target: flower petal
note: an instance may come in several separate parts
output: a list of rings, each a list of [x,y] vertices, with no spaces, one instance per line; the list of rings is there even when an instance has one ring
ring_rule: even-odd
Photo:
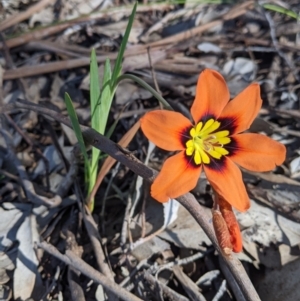
[[[257,115],[262,105],[262,100],[260,96],[260,86],[256,83],[250,85],[245,89],[226,105],[219,119],[219,120],[226,119],[227,126],[229,126],[234,132],[230,134],[239,133],[248,129],[253,121]]]
[[[196,91],[196,95],[195,99],[191,108],[191,113],[194,120],[196,124],[205,116],[212,116],[217,119],[228,102],[230,98],[230,94],[225,81],[221,74],[213,70],[205,69],[200,75],[198,81]]]
[[[242,167],[251,171],[262,172],[271,170],[280,165],[284,162],[286,155],[286,149],[284,145],[266,136],[260,134],[246,133],[242,133],[244,134],[235,135],[231,137],[235,142],[233,145],[233,149],[232,153],[230,147],[227,148],[231,153],[229,158]]]
[[[214,190],[236,209],[242,212],[247,210],[250,206],[249,198],[247,193],[242,179],[242,175],[240,170],[230,159],[226,157],[222,157],[222,160],[218,160],[212,161],[210,165],[204,165],[204,169],[208,180],[212,186]]]
[[[144,115],[141,119],[141,128],[146,137],[156,145],[161,148],[170,151],[182,150],[185,149],[185,143],[188,138],[186,135],[188,131],[192,126],[191,122],[185,117],[182,114],[175,112],[163,110],[155,110],[157,111],[152,111]]]
[[[183,151],[167,159],[163,165],[162,169],[159,174],[154,181],[151,187],[151,193],[152,197],[160,202],[167,202],[171,198],[175,198],[180,196],[188,192],[193,189],[196,185],[201,172],[201,165],[196,166],[191,163],[189,163],[188,159],[185,155],[184,151]]]
[[[233,248],[233,252],[237,253],[241,252],[243,248],[243,244],[241,232],[239,227],[238,223],[237,223],[233,225],[229,228],[230,238],[231,236],[231,241]]]

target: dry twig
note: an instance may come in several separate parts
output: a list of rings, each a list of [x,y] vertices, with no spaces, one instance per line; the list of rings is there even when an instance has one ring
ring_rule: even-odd
[[[158,280],[153,277],[149,272],[145,272],[144,275],[145,280],[150,284],[154,286],[159,286],[159,287],[164,293],[167,296],[172,300],[177,301],[188,301],[189,299],[179,294]]]
[[[190,299],[190,300],[199,301],[206,301],[206,300],[199,290],[198,286],[182,271],[181,267],[177,266],[174,266],[172,269],[176,277],[179,281],[183,287]]]
[[[104,254],[103,249],[101,243],[101,239],[95,222],[89,211],[87,206],[83,209],[82,203],[78,200],[78,205],[82,213],[83,218],[86,229],[93,247],[94,252],[97,264],[101,273],[105,275],[110,281],[114,282],[114,277],[112,272],[110,269]],[[109,291],[107,291],[108,298],[113,301],[117,301],[117,300],[116,296]],[[75,189],[77,196],[77,200],[83,199],[80,196],[78,185],[77,186],[76,184]]]
[[[15,14],[11,16],[5,20],[0,24],[0,32],[1,32],[8,28],[25,20],[32,16],[35,13],[43,9],[45,6],[50,5],[56,1],[54,0],[40,0],[42,1],[38,1],[35,5],[33,5],[23,12]]]

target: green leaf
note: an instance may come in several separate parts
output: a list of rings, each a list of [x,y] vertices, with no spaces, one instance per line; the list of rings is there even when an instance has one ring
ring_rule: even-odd
[[[275,4],[264,3],[266,4],[261,5],[266,9],[270,10],[283,14],[288,15],[288,16],[298,20],[300,20],[300,16],[295,12],[291,10],[285,8]]]
[[[111,105],[113,99],[113,95],[111,91],[111,78],[112,74],[111,73],[111,69],[110,60],[106,58],[104,70],[103,81],[102,90],[100,100],[100,112],[101,116],[100,117],[100,121],[99,132],[103,135],[104,135],[107,123],[108,117],[110,111]]]
[[[104,69],[103,81],[102,85],[102,89],[101,93],[99,97],[97,97],[97,102],[95,102],[96,95],[92,95],[92,90],[91,93],[91,108],[92,112],[91,116],[92,120],[91,121],[92,127],[100,133],[104,134],[106,128],[108,117],[110,110],[113,97],[110,84],[111,82],[111,67],[109,59],[106,59]],[[98,170],[98,161],[101,153],[98,149],[94,148],[92,150],[92,156],[91,167],[89,171],[89,175],[88,194],[92,191],[96,181]],[[94,54],[94,58],[91,59],[91,72],[90,70],[91,78],[91,90],[92,88],[92,81],[94,84],[95,91],[100,92],[100,86],[98,74],[98,68],[96,60],[96,56]],[[94,71],[97,68],[97,77],[98,81],[93,78],[95,75],[94,73],[92,77],[92,67]],[[90,200],[89,206],[92,212],[94,206],[94,200]],[[95,87],[97,83],[99,84]],[[92,96],[94,98],[92,101]]]
[[[103,82],[101,95],[97,97],[97,102],[95,101],[97,96],[92,94],[96,94],[91,92],[91,110],[92,111],[91,116],[92,120],[91,121],[92,126],[95,130],[104,135],[110,110],[113,97],[111,93],[110,83],[111,79],[111,68],[109,59],[106,59],[104,69]],[[91,61],[91,90],[94,85],[94,90],[100,93],[100,83],[96,81],[93,77],[97,77],[99,81],[98,72],[98,68],[96,60],[96,56]],[[93,174],[97,172],[97,167],[100,154],[100,150],[93,148],[92,151],[92,158],[91,167],[93,176],[91,177],[96,178],[95,174]],[[92,68],[97,69],[97,76],[94,74],[92,77]],[[92,66],[92,62],[96,65],[97,66]],[[92,86],[92,82],[94,83]]]
[[[101,121],[100,97],[100,82],[99,78],[98,65],[96,56],[95,49],[92,49],[91,55],[90,68],[90,95],[91,117],[91,124],[92,128],[99,132],[100,131]],[[93,186],[96,178],[98,162],[98,159],[100,155],[100,150],[93,147],[92,152],[90,174],[88,175],[89,187]],[[90,188],[88,188],[88,192],[90,192]]]
[[[65,93],[65,101],[68,113],[69,116],[72,124],[73,129],[77,138],[79,145],[84,157],[86,166],[89,166],[88,156],[82,133],[76,112],[73,106],[72,101],[68,93]]]
[[[92,127],[96,130],[98,130],[100,126],[100,118],[95,116],[99,115],[100,111],[99,100],[100,102],[100,83],[98,69],[98,65],[95,50],[96,49],[92,49],[91,55],[90,68],[90,94],[91,116],[91,123]]]
[[[137,1],[134,5],[131,15],[130,15],[126,30],[121,44],[115,64],[112,75],[112,87],[114,86],[117,79],[121,72],[122,68],[122,62],[124,54],[127,44],[129,36],[133,23],[137,7]]]

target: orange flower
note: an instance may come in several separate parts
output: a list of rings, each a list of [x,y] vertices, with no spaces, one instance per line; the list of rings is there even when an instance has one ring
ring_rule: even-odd
[[[194,188],[201,173],[202,167],[213,189],[229,203],[239,211],[246,211],[250,205],[249,199],[243,182],[241,172],[236,164],[249,170],[259,172],[272,170],[275,166],[283,163],[286,151],[284,146],[264,135],[249,133],[241,133],[249,128],[261,107],[260,87],[257,83],[251,84],[231,101],[229,91],[224,79],[218,72],[206,68],[200,75],[198,80],[195,99],[191,108],[192,122],[180,113],[163,110],[158,110],[147,113],[141,120],[141,127],[146,137],[160,148],[170,151],[181,151],[169,158],[164,163],[161,171],[151,186],[151,196],[161,202],[166,202],[171,198],[176,198]]]

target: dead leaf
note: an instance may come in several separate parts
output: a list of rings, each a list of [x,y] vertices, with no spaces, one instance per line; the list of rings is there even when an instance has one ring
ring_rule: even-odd
[[[36,290],[42,289],[41,284],[41,279],[38,270],[38,265],[39,263],[34,248],[34,242],[39,240],[35,215],[31,214],[33,206],[29,204],[21,204],[3,203],[0,209],[0,214],[1,218],[0,223],[0,229],[1,237],[6,240],[6,245],[10,240],[10,248],[15,250],[14,255],[11,259],[13,262],[7,262],[3,268],[5,269],[15,263],[15,266],[13,280],[13,291],[15,300],[19,298],[23,300],[29,299]]]
[[[236,212],[237,219],[241,228],[243,239],[243,246],[249,255],[256,259],[257,263],[262,264],[268,267],[273,268],[279,267],[283,264],[294,259],[291,253],[282,253],[278,252],[279,246],[284,245],[291,247],[296,246],[300,243],[300,224],[292,221],[281,215],[275,212],[271,209],[261,205],[254,201],[251,201],[251,208],[245,213]]]

